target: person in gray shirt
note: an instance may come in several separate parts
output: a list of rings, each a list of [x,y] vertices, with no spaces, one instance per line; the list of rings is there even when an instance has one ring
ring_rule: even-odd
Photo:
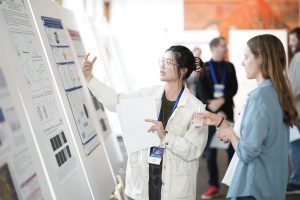
[[[300,119],[299,115],[300,111],[300,27],[298,27],[294,29],[289,33],[289,45],[291,52],[293,55],[290,65],[289,70],[289,78],[291,85],[293,94],[295,98],[297,111],[298,111],[297,126],[300,132]],[[290,143],[289,152],[291,164],[291,173],[288,186],[287,189],[287,194],[293,194],[297,193],[300,194],[300,139],[297,140]]]

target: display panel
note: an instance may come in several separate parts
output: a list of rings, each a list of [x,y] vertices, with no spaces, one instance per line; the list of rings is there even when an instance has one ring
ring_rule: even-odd
[[[61,80],[63,83],[64,89],[68,99],[72,112],[81,140],[83,147],[87,156],[101,143],[94,128],[86,107],[86,102],[85,95],[82,89],[82,85],[80,79],[75,63],[75,59],[72,55],[72,51],[68,41],[61,20],[53,18],[47,17],[42,17],[43,22],[44,26],[47,36],[49,44],[52,50],[53,55],[60,75]]]

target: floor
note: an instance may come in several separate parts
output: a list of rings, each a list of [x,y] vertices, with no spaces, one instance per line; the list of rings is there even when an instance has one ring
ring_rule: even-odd
[[[198,187],[197,194],[197,200],[201,200],[201,193],[205,190],[207,186],[207,182],[208,178],[207,176],[206,161],[201,158],[200,158],[198,174],[197,189]],[[219,150],[218,153],[218,163],[220,167],[219,169],[220,171],[220,177],[223,177],[226,171],[227,161],[227,155],[225,151],[223,150]],[[227,190],[227,186],[221,184],[221,194],[223,195],[217,198],[214,198],[214,200],[224,200],[226,196]],[[119,143],[121,147],[122,152],[123,152],[124,159],[127,160],[127,156],[126,152],[122,138],[118,138]],[[286,200],[300,200],[300,194],[298,195],[290,195],[286,196]]]

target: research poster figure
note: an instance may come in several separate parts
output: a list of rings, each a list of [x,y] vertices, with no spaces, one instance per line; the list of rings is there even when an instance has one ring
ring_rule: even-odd
[[[276,37],[269,34],[252,37],[247,43],[242,64],[245,68],[247,79],[256,79],[257,87],[249,93],[245,108],[236,124],[233,127],[230,122],[217,114],[208,112],[196,115],[200,118],[204,120],[204,124],[219,127],[219,133],[218,137],[225,142],[231,142],[235,150],[235,154],[231,162],[223,180],[229,187],[226,199],[234,200],[237,199],[246,200],[280,200],[285,199],[287,183],[288,183],[288,159],[289,137],[289,126],[293,126],[296,124],[297,112],[292,93],[286,72],[286,55],[282,42]]]
[[[60,43],[57,32],[53,32],[55,39],[56,43],[59,44]]]
[[[128,196],[134,199],[141,200],[183,199],[187,200],[196,198],[196,184],[199,159],[205,147],[207,139],[207,127],[196,128],[192,123],[192,116],[198,108],[204,108],[204,106],[197,98],[193,96],[185,85],[185,81],[196,68],[195,59],[191,51],[183,46],[173,46],[166,50],[164,56],[160,61],[160,80],[166,83],[162,86],[155,86],[150,88],[142,89],[132,94],[118,94],[111,88],[102,83],[92,76],[92,71],[96,58],[91,61],[88,59],[89,53],[85,58],[83,64],[83,73],[87,81],[87,85],[100,102],[107,108],[112,111],[116,111],[116,107],[122,99],[142,97],[154,97],[156,102],[159,115],[157,119],[142,119],[147,123],[151,123],[150,134],[158,134],[161,140],[161,145],[129,154],[127,165],[126,182],[126,187],[125,191]]]

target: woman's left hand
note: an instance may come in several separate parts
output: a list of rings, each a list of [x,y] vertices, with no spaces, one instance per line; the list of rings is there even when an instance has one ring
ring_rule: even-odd
[[[162,122],[160,121],[149,119],[144,120],[147,122],[153,123],[155,125],[151,126],[151,127],[148,131],[148,132],[152,132],[156,131],[158,135],[161,138],[159,139],[163,139],[166,135],[166,133],[163,126]]]
[[[194,113],[192,118],[194,119],[197,118],[201,120],[202,118],[203,122],[203,125],[210,126],[216,126],[221,122],[222,118],[222,117],[217,115],[217,114],[206,111],[203,113]]]

